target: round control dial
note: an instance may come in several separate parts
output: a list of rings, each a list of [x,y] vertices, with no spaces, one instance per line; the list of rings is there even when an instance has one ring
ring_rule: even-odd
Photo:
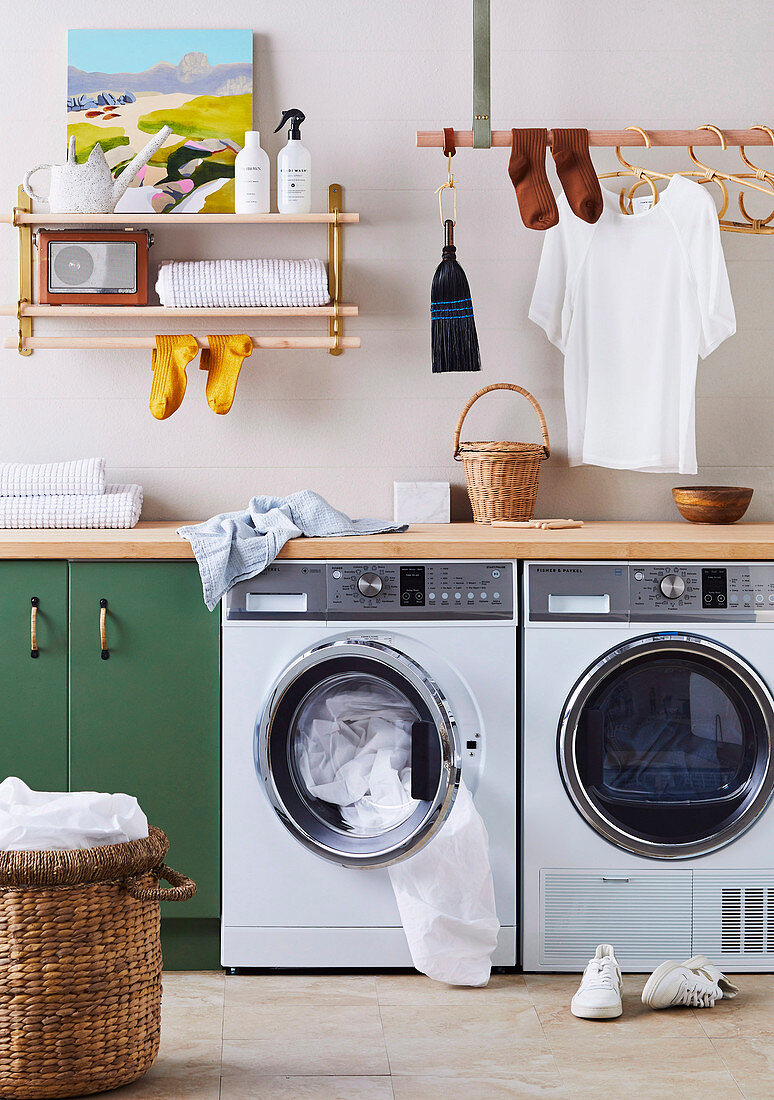
[[[363,596],[371,598],[378,596],[381,592],[383,588],[383,580],[381,576],[374,572],[366,572],[358,578],[357,585],[358,590]]]
[[[671,600],[680,598],[685,593],[685,582],[683,578],[676,574],[668,574],[661,579],[660,584],[660,588],[662,593],[666,598]]]

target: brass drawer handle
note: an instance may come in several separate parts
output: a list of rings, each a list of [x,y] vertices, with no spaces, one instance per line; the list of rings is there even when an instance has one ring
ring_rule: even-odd
[[[30,633],[30,657],[36,660],[39,656],[39,649],[37,643],[37,613],[39,605],[39,597],[31,597]]]
[[[101,656],[102,660],[107,660],[110,656],[107,640],[106,619],[108,601],[104,598],[99,600],[100,612],[100,634]]]

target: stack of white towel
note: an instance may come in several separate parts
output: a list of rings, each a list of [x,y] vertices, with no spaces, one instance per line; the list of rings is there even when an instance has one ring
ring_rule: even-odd
[[[143,499],[142,487],[138,485],[105,485],[105,459],[94,458],[43,464],[0,463],[0,528],[69,529],[86,528],[119,529],[134,527],[140,518]]]
[[[225,259],[198,261],[171,261],[160,264],[156,287],[162,306],[171,308],[194,307],[273,307],[322,306],[328,304],[330,298],[325,264],[319,259],[300,260],[258,259],[244,260]]]

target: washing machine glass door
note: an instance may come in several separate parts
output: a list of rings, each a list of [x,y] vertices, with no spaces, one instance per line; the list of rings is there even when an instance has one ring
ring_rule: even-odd
[[[625,850],[657,858],[678,858],[711,851],[733,840],[754,822],[769,800],[774,782],[772,739],[774,732],[774,699],[753,668],[725,646],[703,637],[680,634],[657,634],[638,638],[609,651],[580,678],[567,702],[559,726],[558,755],[566,790],[580,813],[603,836]]]
[[[281,820],[295,837],[321,857],[348,867],[382,867],[410,856],[432,837],[448,815],[458,788],[461,762],[458,734],[450,706],[432,677],[414,661],[393,647],[371,640],[352,639],[323,644],[303,654],[285,671],[272,690],[256,728],[256,764],[267,793]]]

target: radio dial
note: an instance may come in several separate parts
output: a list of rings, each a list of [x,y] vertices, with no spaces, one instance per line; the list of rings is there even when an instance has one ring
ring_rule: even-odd
[[[374,572],[366,572],[358,578],[357,587],[360,593],[365,597],[372,598],[378,596],[381,592],[383,588],[383,580],[381,576]]]
[[[672,600],[680,598],[685,593],[685,582],[683,578],[676,574],[668,574],[661,579],[660,584],[660,589],[663,595],[668,599]]]

